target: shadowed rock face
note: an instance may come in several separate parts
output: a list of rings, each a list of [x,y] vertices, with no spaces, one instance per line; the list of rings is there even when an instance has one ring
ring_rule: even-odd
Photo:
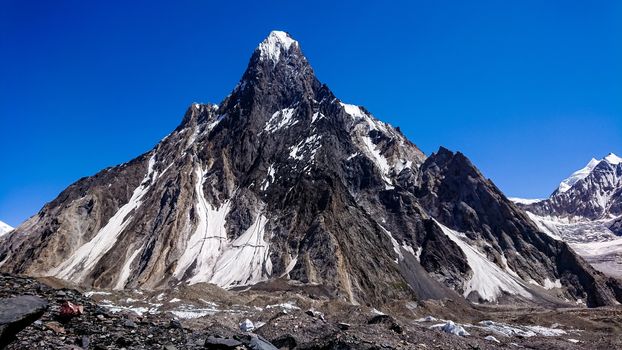
[[[526,281],[534,281],[541,285],[546,285],[545,279],[552,280],[551,275],[576,293],[585,290],[588,305],[599,305],[615,303],[618,298],[614,288],[607,287],[607,283],[615,283],[595,271],[572,251],[566,243],[558,241],[539,231],[535,225],[522,210],[506,199],[499,189],[489,180],[485,179],[481,174],[464,155],[442,148],[436,153],[429,157],[420,168],[420,186],[416,192],[422,206],[433,216],[446,225],[464,233],[469,241],[484,243],[483,251],[494,261],[509,268]],[[462,266],[458,263],[447,262],[441,267],[455,266],[459,271]]]
[[[487,287],[486,301],[520,292],[522,299],[541,300],[529,280],[545,285],[547,281],[561,280],[560,297],[593,299],[592,305],[608,304],[616,300],[599,276],[572,254],[560,262],[563,245],[540,234],[523,212],[512,204],[461,154],[442,149],[428,158],[398,130],[376,119],[362,107],[342,103],[316,77],[297,43],[283,32],[273,32],[253,53],[248,68],[231,94],[219,105],[192,104],[179,126],[149,152],[131,161],[77,181],[15,231],[0,240],[1,270],[32,275],[52,275],[89,286],[112,288],[163,288],[180,283],[210,282],[229,288],[280,278],[323,286],[332,297],[360,303],[379,303],[401,298],[439,298],[476,295]],[[472,280],[491,270],[503,279],[490,291],[485,282],[475,286]],[[503,283],[515,285],[506,291]]]

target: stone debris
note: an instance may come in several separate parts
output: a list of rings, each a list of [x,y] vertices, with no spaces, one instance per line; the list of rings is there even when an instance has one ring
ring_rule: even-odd
[[[315,310],[314,309],[310,309],[305,312],[305,313],[310,316],[320,319],[323,321],[325,321],[325,317],[323,313]]]
[[[139,313],[135,310],[123,309],[114,312],[99,305],[85,293],[70,289],[54,289],[33,279],[0,274],[0,311],[2,315],[10,314],[12,304],[7,304],[6,299],[14,300],[17,295],[36,294],[19,298],[38,300],[43,309],[19,332],[8,341],[6,349],[76,350],[135,349],[193,350],[204,349],[259,350],[288,350],[332,349],[355,350],[390,349],[494,349],[500,345],[492,335],[499,336],[484,325],[474,321],[470,324],[458,324],[451,321],[437,320],[438,326],[430,328],[430,324],[421,324],[417,318],[423,316],[415,314],[409,318],[388,307],[385,314],[370,313],[371,307],[319,302],[315,299],[299,298],[300,309],[284,312],[279,308],[266,308],[264,306],[291,299],[291,294],[275,297],[271,293],[239,294],[250,302],[242,312],[225,311],[199,318],[179,320],[169,313]],[[552,324],[562,319],[548,319],[558,333],[563,326],[567,332],[561,336],[544,336],[539,333],[529,337],[513,336],[511,341],[525,348],[542,349],[579,349],[583,343],[602,349],[608,338],[587,330],[576,332],[567,324]],[[71,318],[61,317],[61,308],[67,302],[82,306],[82,313]],[[110,301],[127,299],[129,294],[126,290],[103,296]],[[605,309],[598,311],[611,318],[613,314]],[[188,296],[179,294],[183,304]],[[618,348],[620,344],[613,342],[610,348]],[[209,293],[198,293],[202,299]],[[471,336],[465,337],[467,327]],[[495,325],[505,324],[495,320]],[[140,298],[136,293],[131,297]],[[448,316],[439,312],[443,318]],[[468,322],[459,318],[453,319]]]
[[[341,322],[342,323],[338,323],[338,327],[343,330],[348,330],[351,326],[350,324]]]

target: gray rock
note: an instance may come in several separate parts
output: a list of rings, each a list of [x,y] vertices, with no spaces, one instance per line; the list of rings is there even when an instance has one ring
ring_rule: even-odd
[[[256,329],[253,323],[253,322],[248,319],[246,319],[241,323],[240,324],[240,330],[242,330],[244,332],[251,332]]]
[[[137,326],[135,322],[131,320],[127,319],[124,319],[123,324],[125,327],[132,328],[136,328]]]
[[[234,349],[239,346],[243,345],[243,343],[237,340],[230,338],[225,338],[210,336],[205,340],[205,347],[209,349],[220,350]]]
[[[178,329],[183,329],[183,326],[179,320],[175,319],[174,319],[170,321],[170,327]]]
[[[4,347],[15,339],[15,335],[23,329],[31,324],[41,317],[48,307],[48,303],[39,297],[27,295],[0,299],[0,347]]]
[[[249,346],[251,349],[256,350],[278,350],[277,348],[268,341],[262,337],[258,335],[253,335],[250,341]]]

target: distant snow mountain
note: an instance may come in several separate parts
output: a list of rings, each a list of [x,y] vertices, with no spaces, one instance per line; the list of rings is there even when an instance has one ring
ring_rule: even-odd
[[[585,167],[576,171],[560,183],[559,187],[553,192],[549,198],[542,200],[528,200],[511,198],[515,203],[524,208],[543,231],[556,238],[570,243],[577,252],[583,256],[598,269],[611,275],[622,276],[622,240],[619,236],[622,232],[622,158],[611,153],[601,159],[591,159]]]
[[[611,152],[610,154],[599,160],[593,159],[583,168],[575,172],[568,178],[562,181],[559,186],[547,200],[537,202],[530,206],[530,210],[539,215],[550,215],[567,219],[572,221],[610,219],[615,218],[622,215],[622,159]]]
[[[536,203],[543,200],[544,199],[529,199],[514,197],[507,198],[513,202],[521,204],[531,204]]]
[[[0,236],[1,236],[13,230],[14,228],[7,224],[1,221],[0,222]]]

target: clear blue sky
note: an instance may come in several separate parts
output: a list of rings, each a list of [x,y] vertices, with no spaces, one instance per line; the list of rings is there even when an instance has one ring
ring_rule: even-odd
[[[611,151],[622,154],[622,1],[411,1],[399,2],[289,1],[228,1],[217,5],[210,1],[57,1],[0,0],[0,219],[16,226],[75,180],[144,153],[178,125],[187,106],[193,102],[220,102],[237,83],[255,46],[273,29],[285,30],[298,40],[320,79],[344,101],[364,105],[379,118],[401,127],[405,134],[429,155],[441,145],[464,152],[509,196],[546,197],[563,178],[595,157],[601,157]]]

